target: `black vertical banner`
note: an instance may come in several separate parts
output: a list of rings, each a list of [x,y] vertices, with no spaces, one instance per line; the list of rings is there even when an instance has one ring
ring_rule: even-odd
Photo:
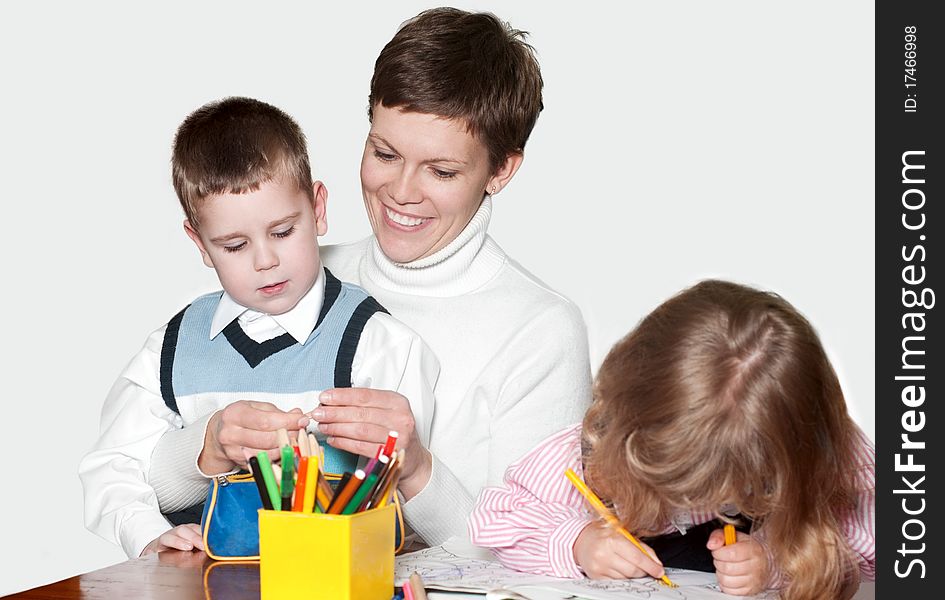
[[[942,352],[945,313],[937,304],[945,301],[943,262],[943,185],[945,158],[942,148],[945,68],[942,53],[945,19],[932,17],[933,2],[878,0],[876,8],[876,151],[875,155],[876,275],[876,448],[877,452],[876,595],[880,599],[939,598],[945,579],[945,502],[943,498],[945,439],[945,413],[940,406],[945,399],[945,357]]]

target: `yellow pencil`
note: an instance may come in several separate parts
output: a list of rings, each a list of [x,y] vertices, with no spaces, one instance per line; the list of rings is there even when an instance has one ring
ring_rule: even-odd
[[[655,559],[620,523],[617,519],[590,488],[579,478],[573,470],[569,468],[565,471],[565,475],[605,522],[621,534],[638,548],[642,552],[649,557]],[[665,584],[671,587],[678,587],[664,574],[660,579]]]
[[[734,526],[731,524],[725,524],[723,529],[724,533],[724,545],[728,546],[736,543],[736,534]]]

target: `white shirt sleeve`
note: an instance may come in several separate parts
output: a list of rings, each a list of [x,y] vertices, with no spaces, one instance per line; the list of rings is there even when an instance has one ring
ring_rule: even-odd
[[[434,411],[434,388],[439,372],[439,362],[432,351],[413,330],[386,313],[377,312],[365,324],[352,364],[352,386],[357,387],[395,391],[407,398],[415,420],[418,436],[423,446],[428,446]]]
[[[538,315],[523,326],[514,338],[490,363],[491,369],[480,375],[475,392],[490,403],[489,444],[486,460],[488,467],[486,485],[499,485],[507,467],[551,434],[581,420],[590,402],[591,381],[586,330],[579,312],[573,305],[561,305]],[[439,544],[453,536],[466,534],[466,519],[472,510],[475,498],[449,466],[434,456],[433,474],[427,486],[403,506],[404,516],[429,545]]]
[[[166,406],[160,394],[159,374],[160,356],[165,328],[161,327],[149,336],[143,348],[133,358],[110,390],[102,409],[99,438],[93,448],[80,462],[79,475],[83,485],[85,504],[85,523],[90,530],[108,540],[119,543],[129,557],[137,557],[147,544],[172,527],[160,512],[156,495],[147,477],[155,445],[164,433],[182,426],[180,417]]]

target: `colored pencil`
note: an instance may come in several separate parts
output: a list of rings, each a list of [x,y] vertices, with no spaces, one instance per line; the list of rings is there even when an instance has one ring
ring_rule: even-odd
[[[725,545],[728,546],[736,543],[736,532],[734,526],[731,524],[725,524],[723,529],[724,533]]]
[[[300,460],[292,507],[292,512],[303,512],[304,496],[304,492],[307,482],[308,469],[307,467],[309,460],[308,456],[303,456]]]
[[[352,514],[356,512],[367,496],[374,488],[378,478],[377,473],[372,473],[367,475],[362,483],[358,487],[341,512],[341,514]]]
[[[277,434],[278,446],[280,449],[285,446],[291,446],[288,435],[287,430],[283,428],[277,429]]]
[[[256,456],[251,456],[249,459],[249,465],[258,489],[262,504],[264,509],[269,510],[273,510],[273,506],[270,497],[266,482],[262,473],[259,462]]]
[[[655,560],[655,558],[637,541],[635,537],[622,526],[618,520],[589,487],[576,474],[573,470],[569,468],[565,471],[565,475],[578,491],[588,502],[605,522],[631,542],[645,555]],[[664,574],[660,579],[665,584],[671,587],[678,587]]]
[[[300,429],[298,433],[298,446],[300,450],[301,456],[306,457],[311,455],[311,451],[309,442],[308,437],[305,431]]]
[[[363,470],[357,469],[354,474],[345,482],[343,486],[337,489],[325,514],[340,514],[365,478],[366,474]]]
[[[404,597],[404,600],[415,600],[415,597],[413,593],[411,585],[409,580],[405,580],[402,585],[402,589]]]
[[[399,435],[397,431],[390,431],[387,439],[382,453],[390,457],[395,448],[396,443],[398,439]]]
[[[256,457],[259,468],[263,476],[270,500],[272,510],[280,510],[281,506],[281,500],[278,487],[273,469],[267,453],[261,450]]]
[[[427,596],[423,582],[420,576],[417,572],[413,572],[409,578],[410,584],[415,600],[427,600]]]
[[[300,491],[303,497],[302,512],[309,513],[313,512],[315,501],[318,475],[319,473],[317,462],[313,457],[307,457],[304,488]],[[300,493],[297,487],[296,495]]]
[[[281,458],[282,470],[281,483],[282,511],[292,511],[292,496],[294,491],[295,483],[294,475],[295,469],[295,459],[292,447],[287,445],[282,447]]]

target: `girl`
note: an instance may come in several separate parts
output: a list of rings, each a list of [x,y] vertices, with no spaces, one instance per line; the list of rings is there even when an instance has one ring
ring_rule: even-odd
[[[594,384],[594,401],[583,421],[549,438],[507,469],[504,488],[485,488],[468,522],[473,543],[490,548],[508,568],[564,577],[621,578],[663,575],[663,564],[696,567],[702,553],[726,593],[745,595],[780,587],[785,599],[838,598],[852,595],[857,585],[857,569],[871,580],[874,572],[874,461],[872,445],[848,416],[839,382],[811,325],[782,297],[727,282],[705,281],[680,293],[656,309],[608,353]],[[566,468],[574,469],[616,514],[625,529],[648,542],[651,556],[662,555],[665,563],[653,561],[613,529],[599,521],[564,475]],[[720,522],[743,525],[734,544],[725,546]],[[691,542],[700,530],[706,533],[699,543]]]

